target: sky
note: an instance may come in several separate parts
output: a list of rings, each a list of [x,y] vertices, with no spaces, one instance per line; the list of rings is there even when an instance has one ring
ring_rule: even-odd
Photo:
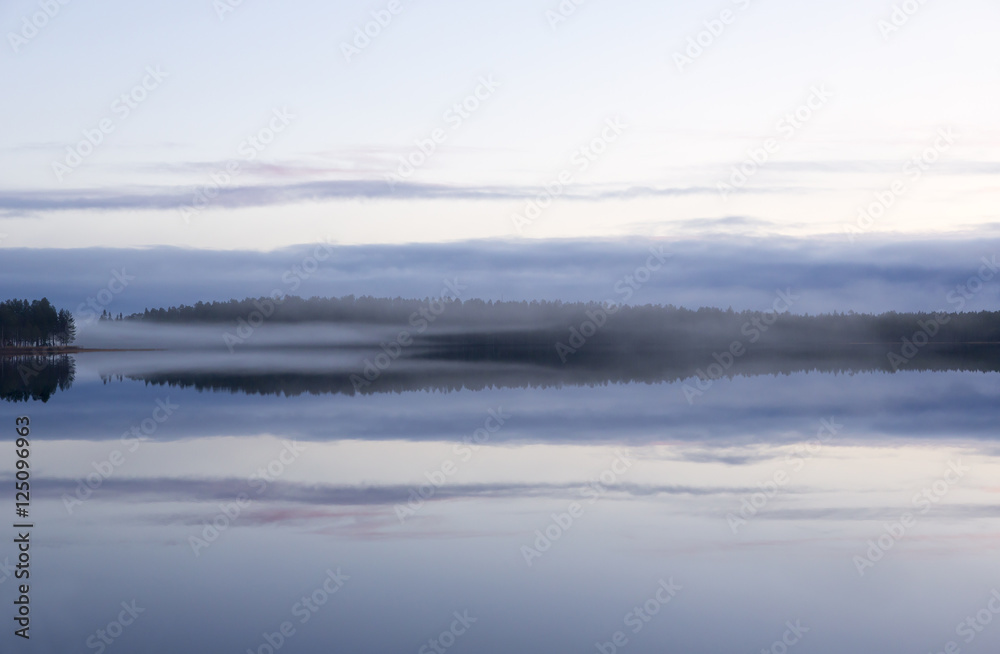
[[[825,3],[788,0],[509,0],[500,3],[404,0],[174,0],[170,2],[8,0],[0,7],[0,297],[46,298],[76,315],[79,344],[127,346],[133,325],[99,323],[97,314],[265,295],[600,301],[768,311],[780,300],[794,313],[1000,310],[1000,42],[996,37],[1000,6],[986,0],[843,0]],[[630,642],[628,653],[764,651],[796,619],[810,626],[809,652],[944,651],[959,621],[987,605],[997,577],[995,378],[975,371],[802,373],[725,378],[695,402],[679,384],[496,384],[395,393],[261,396],[146,383],[155,373],[211,369],[223,377],[281,362],[277,377],[342,363],[339,353],[224,354],[220,351],[78,354],[75,381],[30,410],[38,535],[34,584],[36,651],[78,651],[132,599],[146,612],[110,651],[269,651],[266,641],[297,602],[340,568],[352,579],[320,617],[299,630],[285,651],[417,651],[464,609],[482,620],[453,651],[599,651],[662,577],[683,584],[680,596]],[[851,561],[937,479],[951,457],[963,457],[974,471],[864,579]],[[637,460],[633,472],[534,565],[522,552],[622,448]],[[509,424],[411,521],[403,524],[394,509],[496,411],[510,413]],[[189,547],[257,469],[275,462],[287,438],[309,449],[207,552]],[[828,417],[846,427],[742,534],[725,517],[788,464]],[[95,470],[105,478],[94,499],[71,511],[64,501]],[[1000,629],[993,627],[962,652],[996,651]],[[145,434],[115,473],[121,434]],[[177,408],[163,421],[155,417],[163,402]]]
[[[334,243],[292,246],[266,251],[189,249],[161,246],[149,248],[9,249],[0,256],[0,297],[43,297],[75,313],[81,340],[102,311],[128,314],[150,308],[280,294],[329,297],[356,296],[506,300],[612,301],[633,304],[672,304],[693,309],[705,306],[770,312],[780,292],[789,297],[788,310],[794,313],[912,311],[994,311],[1000,303],[1000,237],[970,236],[855,239],[732,235],[718,234],[670,239],[514,239],[432,243],[345,245]],[[736,228],[747,223],[726,220],[718,229]]]
[[[992,37],[1000,7],[981,0],[959,0],[950,4],[851,0],[822,6],[782,0],[581,2],[512,0],[501,4],[395,1],[346,3],[183,0],[151,7],[115,0],[98,4],[55,1],[45,16],[41,3],[17,0],[0,7],[0,79],[4,81],[0,142],[0,249],[172,248],[266,251],[333,239],[344,245],[547,241],[584,238],[599,243],[629,238],[708,240],[719,235],[810,239],[815,243],[996,236],[1000,134],[996,121],[1000,48]]]

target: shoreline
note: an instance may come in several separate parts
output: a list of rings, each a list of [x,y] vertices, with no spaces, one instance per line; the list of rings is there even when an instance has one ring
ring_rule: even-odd
[[[0,356],[48,356],[78,354],[100,352],[141,352],[164,351],[164,348],[83,348],[72,346],[43,346],[41,347],[0,347]]]

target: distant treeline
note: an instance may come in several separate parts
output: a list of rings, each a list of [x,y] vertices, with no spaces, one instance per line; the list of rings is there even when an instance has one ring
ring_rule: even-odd
[[[76,329],[72,314],[66,310],[58,310],[46,299],[32,301],[13,299],[0,303],[0,347],[37,347],[59,345],[65,346],[75,341]]]
[[[286,323],[317,322],[381,324],[405,324],[413,314],[420,315],[421,309],[434,315],[448,315],[449,320],[485,318],[505,307],[512,309],[517,303],[495,303],[478,300],[459,301],[450,299],[422,300],[349,295],[341,298],[332,298],[287,296],[279,302],[270,297],[235,299],[224,302],[199,302],[192,306],[186,305],[164,309],[147,309],[142,313],[136,313],[126,316],[126,320],[145,320],[166,323],[201,323],[234,322],[240,319],[248,320],[252,314],[260,314],[270,321]],[[536,302],[529,305],[538,310],[542,306]]]
[[[610,347],[701,348],[727,348],[736,340],[747,346],[761,341],[770,345],[811,346],[829,344],[897,343],[906,338],[931,339],[939,343],[1000,343],[1000,311],[983,311],[976,313],[902,313],[862,314],[851,312],[814,315],[708,308],[694,310],[668,305],[634,305],[610,307],[597,303],[568,303],[557,301],[501,301],[356,297],[326,298],[314,297],[307,299],[289,296],[280,301],[265,297],[147,310],[126,319],[166,323],[236,323],[240,321],[286,323],[323,322],[410,326],[419,336],[428,326],[447,327],[457,340],[477,339],[487,333],[513,347],[518,339],[531,346],[583,337]]]

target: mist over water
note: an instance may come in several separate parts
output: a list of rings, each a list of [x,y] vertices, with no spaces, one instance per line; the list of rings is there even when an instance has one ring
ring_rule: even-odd
[[[798,621],[813,638],[811,651],[838,652],[857,638],[889,648],[949,636],[963,613],[979,610],[968,598],[988,600],[999,532],[993,480],[1000,471],[995,372],[933,369],[915,358],[913,371],[864,370],[841,361],[836,372],[770,369],[720,378],[690,403],[682,379],[620,380],[599,361],[563,366],[435,357],[432,350],[393,361],[368,393],[334,392],[302,383],[365,373],[357,365],[381,350],[333,347],[323,329],[314,332],[325,347],[289,349],[276,341],[232,354],[221,348],[200,349],[214,332],[200,328],[184,335],[185,350],[76,354],[74,382],[50,398],[35,424],[39,519],[72,550],[51,561],[38,583],[38,606],[47,613],[89,597],[72,619],[49,627],[51,643],[79,643],[103,609],[133,595],[147,611],[133,629],[142,640],[186,614],[186,592],[224,593],[228,601],[208,636],[253,647],[253,634],[268,628],[268,613],[284,614],[302,594],[320,586],[328,568],[350,577],[329,603],[329,618],[299,626],[299,652],[331,641],[416,651],[427,637],[426,624],[465,610],[480,620],[468,632],[465,647],[488,653],[537,646],[540,637],[588,651],[624,629],[635,652],[661,652],[666,642],[696,653],[743,648],[748,641],[767,645]],[[918,520],[863,576],[856,561],[906,511]],[[951,460],[970,469],[924,514],[912,498],[942,477]],[[635,634],[624,620],[654,595],[661,581],[681,589]],[[890,630],[901,607],[924,626],[902,638]],[[370,617],[377,606],[393,615],[393,630],[379,630]],[[373,580],[393,578],[392,599],[370,589]],[[712,629],[720,610],[741,615],[724,630]],[[530,623],[543,615],[546,624],[530,636],[509,625]],[[270,562],[254,575],[243,574],[251,560]],[[81,581],[67,590],[63,576],[72,568]],[[889,609],[880,597],[907,590]],[[776,587],[769,575],[783,569],[786,582]],[[890,463],[903,454],[912,462],[903,470]],[[999,636],[985,630],[979,642],[992,645]],[[89,586],[90,570],[101,571],[102,583]],[[250,499],[235,515],[231,507],[239,496]],[[189,590],[143,594],[151,587]],[[932,602],[923,595],[929,584],[938,590]],[[281,552],[296,551],[294,566]],[[338,343],[358,334],[337,333]]]
[[[125,321],[97,321],[80,330],[76,345],[83,348],[106,349],[162,349],[175,351],[196,350],[213,350],[230,351],[282,346],[307,348],[346,347],[374,344],[395,334],[389,327],[376,325],[333,325],[326,323],[311,323],[291,325],[263,323],[252,328],[241,329],[240,324],[162,324]],[[232,338],[227,344],[226,335]]]
[[[112,320],[87,325],[75,354],[0,359],[1,406],[32,412],[37,518],[64,547],[36,582],[39,611],[57,615],[73,602],[87,606],[46,633],[55,648],[83,642],[102,608],[132,597],[146,610],[129,635],[146,643],[187,611],[190,590],[225,598],[225,606],[204,630],[206,640],[255,648],[281,631],[266,620],[291,613],[302,595],[323,588],[330,617],[297,623],[295,648],[314,652],[334,641],[366,651],[422,650],[429,624],[463,622],[461,647],[478,652],[537,651],[540,642],[587,651],[663,651],[665,644],[692,652],[734,651],[792,639],[817,652],[841,652],[859,642],[886,650],[949,637],[962,615],[990,597],[1000,523],[996,501],[1000,352],[993,313],[799,316],[786,311],[742,312],[599,304],[441,303],[435,313],[418,301],[366,302],[365,314],[315,321],[290,313],[196,321]],[[900,609],[922,626],[900,635]],[[977,643],[991,648],[1000,635],[985,631]],[[337,303],[315,304],[294,310],[327,311]],[[72,569],[80,584],[66,589],[63,577]],[[737,616],[716,630],[719,610]],[[391,616],[393,630],[382,629],[374,616]]]
[[[607,1],[160,2],[12,0],[0,10],[6,47],[0,117],[0,494],[0,654],[743,654],[997,654],[1000,650],[1000,101],[997,2]]]
[[[259,653],[285,637],[289,651],[417,651],[442,634],[467,651],[715,652],[790,649],[819,652],[908,650],[958,637],[963,617],[983,611],[999,582],[1000,510],[997,506],[1000,327],[996,312],[810,315],[790,310],[796,294],[782,290],[763,312],[632,304],[354,298],[204,303],[81,325],[77,352],[0,357],[0,407],[32,414],[35,514],[59,549],[35,582],[37,611],[73,617],[45,629],[56,651],[73,651],[125,596],[145,610],[123,638],[155,643],[180,617],[191,621],[202,642]],[[210,625],[190,610],[190,592],[220,599]],[[983,627],[969,651],[993,651],[1000,634]],[[182,636],[171,635],[163,651],[190,650]],[[295,629],[282,637],[278,616],[293,616]],[[301,601],[325,597],[312,613]]]

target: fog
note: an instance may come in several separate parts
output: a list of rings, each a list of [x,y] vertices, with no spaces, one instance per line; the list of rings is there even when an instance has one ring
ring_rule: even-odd
[[[291,346],[306,348],[328,348],[333,347],[350,348],[373,343],[395,336],[396,331],[384,326],[309,323],[292,325],[263,323],[254,328],[234,322],[230,324],[160,324],[149,322],[117,321],[97,321],[80,331],[75,345],[83,348],[108,349],[214,350],[226,352],[251,349]]]
[[[864,235],[852,240],[841,234],[828,239],[760,238],[721,235],[700,239],[652,239],[472,241],[442,244],[340,246],[323,244],[295,246],[267,252],[190,250],[178,248],[49,250],[6,248],[0,261],[0,297],[48,297],[56,305],[76,313],[78,322],[90,321],[104,309],[116,314],[187,303],[269,295],[274,291],[305,296],[365,295],[418,298],[440,297],[447,281],[456,282],[462,298],[663,303],[693,308],[709,306],[767,310],[780,290],[789,289],[800,298],[790,310],[795,313],[834,311],[929,311],[995,308],[1000,300],[1000,288],[990,283],[958,304],[949,301],[949,294],[981,274],[994,276],[1000,239],[958,234],[929,238]],[[660,264],[651,251],[661,252],[667,261],[640,284],[625,281],[649,263]]]

